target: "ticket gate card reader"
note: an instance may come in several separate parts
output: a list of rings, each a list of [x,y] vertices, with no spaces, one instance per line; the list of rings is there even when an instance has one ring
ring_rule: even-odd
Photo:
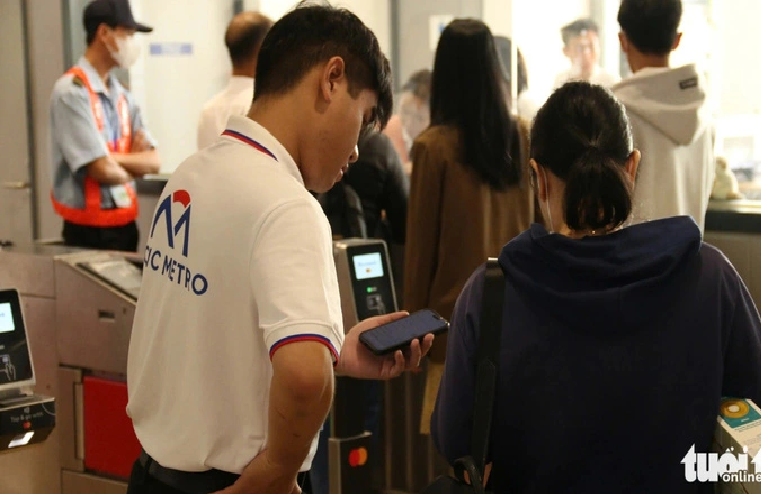
[[[397,311],[393,277],[387,249],[384,241],[375,239],[347,239],[333,242],[334,259],[339,283],[344,328],[346,332],[359,322],[370,317]]]
[[[341,377],[336,381],[336,395],[331,413],[331,436],[329,440],[329,464],[330,494],[350,494],[367,492],[369,484],[373,476],[373,468],[378,467],[378,452],[374,446],[378,441],[365,428],[367,381]],[[348,331],[359,322],[368,318],[397,311],[397,306],[390,260],[385,242],[377,239],[348,239],[335,241],[333,247],[343,317],[344,331]]]
[[[0,290],[0,452],[6,452],[44,441],[50,434],[55,426],[55,398],[32,394],[31,389],[35,384],[32,356],[29,345],[18,291],[14,289]]]

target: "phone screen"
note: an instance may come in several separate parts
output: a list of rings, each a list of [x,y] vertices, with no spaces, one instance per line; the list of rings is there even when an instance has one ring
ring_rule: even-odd
[[[375,353],[388,353],[406,347],[415,339],[421,338],[429,333],[438,334],[448,329],[448,322],[432,310],[427,309],[416,312],[409,316],[364,332],[360,336],[360,340]]]

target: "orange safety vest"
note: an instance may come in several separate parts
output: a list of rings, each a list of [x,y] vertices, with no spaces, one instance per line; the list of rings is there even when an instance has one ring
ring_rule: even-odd
[[[51,197],[54,209],[64,220],[74,224],[96,227],[112,227],[123,226],[135,221],[138,216],[137,196],[134,187],[130,184],[124,184],[131,206],[111,209],[101,209],[101,202],[100,183],[88,176],[84,177],[84,209],[73,208],[57,202],[51,190]],[[117,111],[121,128],[120,137],[115,144],[109,140],[108,147],[110,152],[128,153],[131,149],[132,139],[131,122],[127,100],[122,93],[117,102]],[[92,111],[99,131],[103,131],[104,125],[103,110],[99,96],[92,88],[86,75],[80,67],[72,67],[65,75],[72,75],[82,81],[89,94]]]

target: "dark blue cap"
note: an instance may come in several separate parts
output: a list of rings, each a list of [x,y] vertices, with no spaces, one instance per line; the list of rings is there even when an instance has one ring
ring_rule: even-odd
[[[83,16],[83,22],[86,32],[91,33],[95,32],[100,24],[104,23],[110,27],[114,28],[119,27],[136,30],[138,32],[148,33],[153,31],[152,27],[136,22],[133,16],[128,0],[93,0],[86,6]]]

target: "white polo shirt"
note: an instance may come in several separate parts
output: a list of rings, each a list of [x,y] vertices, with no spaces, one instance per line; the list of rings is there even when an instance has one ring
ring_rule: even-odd
[[[318,203],[305,188],[300,172],[285,148],[264,128],[246,117],[233,116],[228,122],[229,136],[220,137],[216,143],[186,159],[169,179],[155,213],[144,254],[144,271],[140,296],[137,304],[129,350],[127,376],[129,399],[127,410],[143,449],[163,466],[184,471],[201,471],[213,468],[237,474],[267,445],[268,400],[272,373],[270,357],[283,344],[307,340],[325,343],[337,360],[344,339],[338,285],[333,257],[330,226]],[[316,439],[301,470],[309,470],[316,446]]]
[[[197,148],[202,149],[215,142],[223,130],[230,116],[235,115],[246,116],[252,103],[254,88],[254,78],[233,75],[226,88],[209,100],[202,109],[197,128]]]

